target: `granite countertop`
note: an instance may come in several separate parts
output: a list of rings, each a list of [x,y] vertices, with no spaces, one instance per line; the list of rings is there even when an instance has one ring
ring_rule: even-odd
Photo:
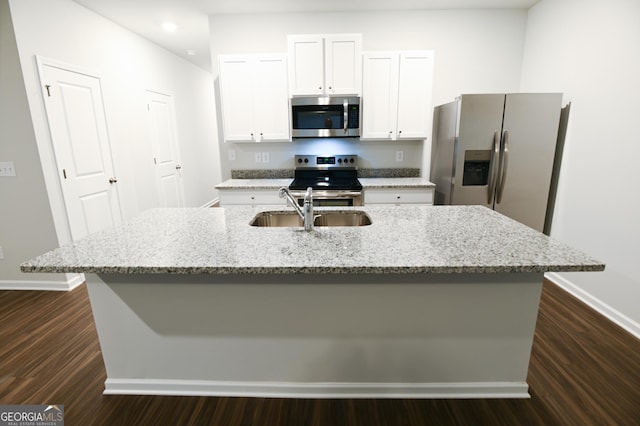
[[[391,178],[359,178],[359,180],[365,189],[368,188],[435,188],[435,184],[431,182],[426,178],[420,177],[395,177]]]
[[[300,227],[263,228],[250,226],[249,222],[257,212],[268,210],[283,210],[282,206],[267,207],[234,206],[222,208],[152,209],[132,219],[128,224],[93,234],[81,240],[25,262],[21,267],[23,272],[136,273],[214,274],[370,273],[377,274],[400,273],[483,273],[569,271],[598,271],[604,269],[604,264],[576,250],[482,206],[432,206],[329,208],[317,208],[316,213],[326,210],[365,210],[372,219],[372,225],[359,227],[317,227],[309,234]]]
[[[272,189],[277,190],[281,187],[288,187],[292,180],[292,178],[264,178],[260,179],[229,179],[215,186],[215,189],[219,190],[232,189]]]
[[[435,188],[435,185],[426,178],[416,177],[394,177],[390,178],[358,178],[365,189],[368,188]],[[229,179],[215,186],[216,190],[241,189],[278,189],[283,186],[288,186],[293,179],[289,178],[281,179],[264,178],[262,179]]]

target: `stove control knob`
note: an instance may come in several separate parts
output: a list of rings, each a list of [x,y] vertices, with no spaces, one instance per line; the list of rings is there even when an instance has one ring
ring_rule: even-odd
[[[302,163],[303,160],[300,158],[298,158],[297,162],[300,163]]]
[[[354,159],[352,157],[350,160],[350,163],[354,163]]]
[[[342,159],[338,159],[338,163],[342,163]]]
[[[308,158],[305,158],[304,161],[305,164],[309,162]]]

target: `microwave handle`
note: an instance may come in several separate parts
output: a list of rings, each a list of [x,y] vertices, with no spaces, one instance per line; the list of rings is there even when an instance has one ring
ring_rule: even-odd
[[[346,99],[344,99],[343,104],[343,109],[344,117],[343,121],[344,125],[344,132],[347,133],[348,129],[348,100]]]

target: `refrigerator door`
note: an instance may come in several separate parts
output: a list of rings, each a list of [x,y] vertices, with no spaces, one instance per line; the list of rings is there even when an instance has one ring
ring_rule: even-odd
[[[497,192],[498,196],[495,201],[495,210],[539,231],[543,231],[552,174],[562,98],[562,94],[506,94],[502,141],[503,167],[498,179]]]
[[[500,137],[502,133],[502,124],[505,98],[505,94],[474,94],[461,96],[460,101],[457,126],[457,135],[455,149],[455,166],[451,195],[451,204],[462,205],[484,205],[490,208],[494,206],[494,194],[498,181],[498,154]]]

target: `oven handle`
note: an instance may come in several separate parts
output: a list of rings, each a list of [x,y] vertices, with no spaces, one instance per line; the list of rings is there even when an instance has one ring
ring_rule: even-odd
[[[320,199],[333,198],[353,198],[362,196],[362,191],[352,191],[348,190],[340,191],[333,191],[313,190],[312,194],[314,199],[316,198]],[[303,198],[307,191],[294,191],[290,191],[292,196],[295,198]]]

